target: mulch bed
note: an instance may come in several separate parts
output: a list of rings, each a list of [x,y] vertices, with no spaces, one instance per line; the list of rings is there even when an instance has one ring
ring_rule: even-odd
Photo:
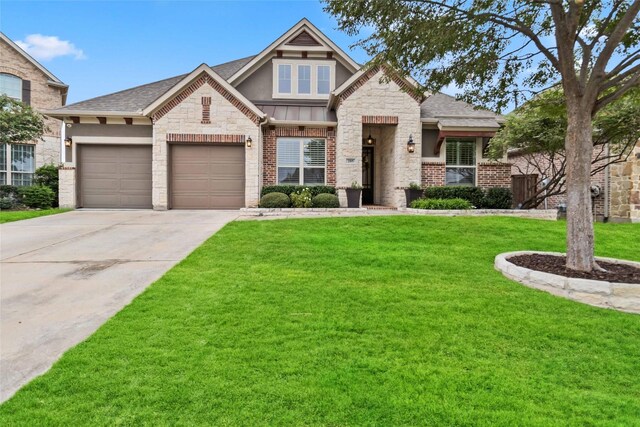
[[[629,283],[640,284],[640,268],[634,266],[623,264],[616,264],[599,260],[598,265],[608,271],[602,272],[603,271],[582,272],[565,268],[566,260],[566,256],[561,256],[540,254],[516,255],[507,259],[508,261],[518,266],[534,270],[558,275],[568,277],[622,283]]]

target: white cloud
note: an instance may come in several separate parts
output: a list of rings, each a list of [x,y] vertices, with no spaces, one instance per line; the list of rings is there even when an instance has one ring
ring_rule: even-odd
[[[56,36],[46,36],[39,34],[31,34],[26,37],[24,41],[19,40],[15,43],[36,59],[46,61],[63,56],[72,56],[76,59],[85,59],[86,57],[81,49],[76,48],[74,44],[69,41],[61,40]]]

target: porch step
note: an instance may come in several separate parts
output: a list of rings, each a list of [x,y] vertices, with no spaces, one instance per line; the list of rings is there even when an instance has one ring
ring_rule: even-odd
[[[396,209],[398,208],[394,207],[379,205],[363,205],[362,207],[368,210],[398,210]]]

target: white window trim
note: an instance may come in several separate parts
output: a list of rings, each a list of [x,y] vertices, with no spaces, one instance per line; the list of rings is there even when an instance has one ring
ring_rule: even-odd
[[[281,58],[273,58],[273,86],[272,95],[273,99],[289,99],[293,98],[300,99],[328,99],[331,92],[335,89],[336,71],[336,61],[324,60]],[[298,65],[307,65],[311,66],[311,94],[298,94]],[[317,67],[321,65],[330,66],[330,89],[328,94],[317,94]],[[291,65],[291,93],[279,93],[279,82],[278,75],[279,65]]]
[[[22,102],[23,100],[23,86],[24,86],[22,78],[13,74],[2,72],[1,74],[0,72],[0,76],[6,76],[19,80],[20,84],[19,93],[18,97],[15,97],[11,96],[7,93],[0,93],[1,94],[6,94],[9,98]]]
[[[478,178],[478,159],[481,158],[481,153],[482,147],[481,138],[473,137],[453,137],[449,139],[451,140],[445,139],[444,155],[445,171],[445,181],[444,185],[447,186],[477,186]],[[474,165],[451,165],[447,164],[446,159],[446,151],[448,148],[447,142],[460,141],[473,142],[475,150],[474,151]],[[465,169],[474,168],[474,181],[472,185],[462,184],[448,184],[446,180],[446,170],[449,168],[460,168]],[[480,157],[478,154],[478,150],[480,150]]]
[[[33,176],[35,173],[35,171],[38,167],[36,160],[37,153],[36,150],[37,147],[33,144],[5,144],[5,150],[6,170],[1,171],[6,173],[6,185],[15,185],[14,183],[13,174],[32,174],[32,186],[33,184]],[[33,150],[34,154],[33,159],[33,169],[31,172],[21,171],[12,171],[12,163],[13,159],[12,148],[13,145],[18,146],[33,146]]]
[[[326,185],[327,179],[327,138],[301,137],[280,137],[276,139],[276,185],[296,185],[294,184],[281,184],[279,181],[279,170],[280,166],[278,152],[279,141],[284,140],[298,141],[300,145],[299,161],[298,165],[283,165],[282,168],[292,167],[296,167],[300,169],[299,174],[299,181],[297,185],[304,185],[304,142],[308,140],[313,140],[318,139],[324,141],[325,156],[324,160],[324,164],[322,167],[324,170],[324,181],[320,184],[309,184],[306,186],[322,185]],[[309,166],[309,168],[321,168],[321,166],[315,165],[313,166]]]

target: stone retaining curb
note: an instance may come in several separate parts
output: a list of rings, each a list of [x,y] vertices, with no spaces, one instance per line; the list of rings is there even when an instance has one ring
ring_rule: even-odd
[[[552,252],[520,251],[500,254],[496,256],[494,265],[495,269],[499,271],[505,276],[529,287],[545,291],[554,295],[594,306],[613,309],[633,313],[640,314],[640,284],[618,283],[603,281],[566,277],[521,267],[509,262],[509,258],[520,255],[539,254],[564,256],[567,254]],[[597,257],[596,260],[620,264],[625,264],[640,267],[640,263],[631,261],[621,260],[611,258]]]
[[[430,210],[407,208],[399,208],[399,211],[409,214],[439,216],[503,216],[549,220],[557,220],[557,211],[549,209],[545,210],[539,210],[535,209],[529,210],[517,209],[509,210],[487,209],[452,210]]]

